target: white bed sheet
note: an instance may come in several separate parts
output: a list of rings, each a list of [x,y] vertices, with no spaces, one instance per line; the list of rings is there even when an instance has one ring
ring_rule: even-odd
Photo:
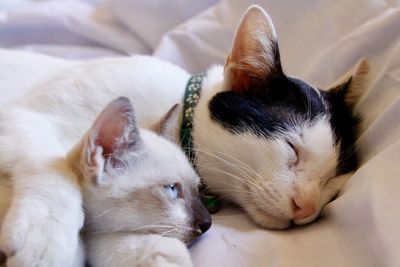
[[[335,81],[361,57],[368,57],[371,62],[371,71],[367,90],[355,108],[363,116],[362,129],[358,142],[361,165],[337,199],[325,207],[322,218],[313,224],[284,231],[272,231],[261,229],[254,225],[241,210],[229,208],[213,216],[213,227],[190,249],[196,266],[247,266],[400,266],[400,229],[397,225],[400,220],[400,98],[400,2],[396,0],[310,0],[306,1],[286,0],[267,0],[253,1],[243,0],[203,1],[199,0],[141,1],[118,0],[110,1],[43,1],[37,2],[9,0],[3,0],[0,12],[0,46],[31,50],[63,57],[84,59],[103,56],[145,53],[173,62],[192,72],[204,71],[212,63],[223,63],[230,46],[234,31],[242,13],[251,4],[260,4],[271,16],[278,31],[283,66],[288,74],[300,77],[320,87],[326,87]]]

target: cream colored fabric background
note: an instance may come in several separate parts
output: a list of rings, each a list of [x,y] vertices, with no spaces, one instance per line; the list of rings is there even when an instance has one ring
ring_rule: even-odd
[[[395,0],[316,0],[298,1],[294,0],[234,1],[202,1],[198,0],[142,1],[117,0],[100,2],[96,1],[46,1],[34,2],[13,0],[0,3],[0,46],[18,49],[26,49],[69,58],[89,58],[107,55],[123,55],[127,53],[148,53],[175,63],[192,72],[204,71],[211,63],[223,63],[240,16],[250,4],[259,4],[271,15],[277,29],[284,68],[288,74],[299,77],[321,87],[325,87],[334,82],[361,57],[369,58],[372,66],[368,86],[356,108],[363,116],[362,131],[358,141],[361,165],[343,190],[339,198],[325,207],[322,218],[313,224],[285,231],[267,231],[254,226],[240,209],[227,209],[215,215],[212,229],[190,249],[196,266],[216,267],[279,266],[400,266],[400,91],[400,2]]]

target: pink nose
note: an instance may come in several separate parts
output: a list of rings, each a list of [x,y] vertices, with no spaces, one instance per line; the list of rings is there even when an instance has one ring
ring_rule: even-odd
[[[298,220],[305,218],[315,213],[316,209],[315,204],[314,204],[310,201],[306,199],[297,198],[293,198],[292,201],[293,205],[293,219]]]

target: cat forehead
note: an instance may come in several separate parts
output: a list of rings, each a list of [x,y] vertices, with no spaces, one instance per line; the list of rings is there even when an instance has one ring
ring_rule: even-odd
[[[266,139],[287,138],[293,133],[297,134],[306,127],[313,130],[313,126],[318,126],[318,122],[324,120],[325,131],[329,132],[329,137],[333,139],[333,145],[339,148],[338,156],[337,175],[353,171],[357,165],[357,158],[354,152],[355,136],[359,119],[346,104],[342,96],[334,92],[320,90],[294,77],[284,76],[251,89],[247,92],[241,93],[230,91],[224,91],[213,96],[208,104],[209,113],[211,120],[233,135],[247,133]]]
[[[147,192],[151,189],[152,195],[157,195],[167,187],[173,185],[179,184],[180,187],[185,194],[192,194],[198,191],[199,178],[194,171],[188,170],[182,170],[178,161],[174,167],[159,164],[150,157],[146,156],[147,160],[138,160],[134,163],[124,167],[121,171],[117,170],[108,174],[109,178],[104,184],[104,186],[108,191],[110,195],[118,197],[121,196],[128,196],[137,191]]]
[[[272,138],[281,133],[300,126],[306,123],[310,124],[322,117],[325,117],[329,111],[324,97],[319,90],[299,79],[293,77],[283,76],[271,80],[266,83],[258,85],[243,93],[239,93],[231,91],[222,92],[214,96],[209,103],[209,109],[212,120],[220,124],[229,131],[235,133],[249,132],[268,138]]]
[[[185,186],[192,187],[197,187],[199,180],[198,176],[181,149],[176,145],[149,131],[141,130],[141,136],[143,141],[144,151],[139,157],[135,157],[134,162],[127,167],[131,169],[125,174],[131,176],[134,180],[136,176],[143,181],[138,181],[139,183],[150,184],[167,184],[180,183]]]

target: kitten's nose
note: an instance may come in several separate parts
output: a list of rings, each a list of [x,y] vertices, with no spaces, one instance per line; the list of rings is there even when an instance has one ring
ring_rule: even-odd
[[[315,204],[311,201],[307,199],[303,199],[299,197],[294,197],[296,198],[292,198],[293,215],[293,219],[298,220],[305,218],[315,213],[316,212],[316,208]]]
[[[193,200],[193,202],[194,220],[194,226],[198,228],[201,232],[201,234],[205,233],[211,226],[212,224],[212,220],[210,214],[201,201],[200,198]]]
[[[201,220],[196,223],[198,228],[200,229],[202,233],[205,233],[211,226],[212,224],[211,217],[208,213],[208,216],[207,216]]]

